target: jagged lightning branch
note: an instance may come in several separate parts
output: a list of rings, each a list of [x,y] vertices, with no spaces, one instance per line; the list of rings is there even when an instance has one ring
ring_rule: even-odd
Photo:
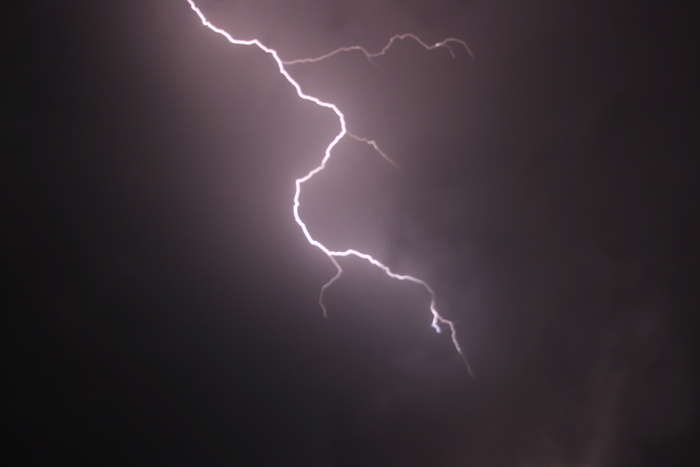
[[[417,36],[410,33],[394,35],[380,52],[372,53],[368,52],[363,46],[357,46],[343,47],[335,50],[329,53],[316,58],[310,58],[287,61],[282,61],[283,64],[288,65],[304,63],[312,63],[324,60],[342,52],[356,51],[361,51],[367,58],[370,62],[376,66],[372,59],[386,54],[396,40],[402,40],[408,38],[413,39],[427,50],[432,50],[441,47],[447,48],[453,58],[455,57],[454,52],[450,46],[451,43],[459,44],[464,47],[471,57],[474,58],[473,54],[466,43],[460,39],[448,38],[433,45],[429,45],[424,42]]]
[[[392,164],[397,166],[379,147],[375,141],[357,136],[348,132],[344,115],[335,104],[329,103],[304,93],[299,85],[285,69],[285,65],[316,62],[320,61],[342,52],[359,50],[373,63],[371,59],[385,54],[397,39],[412,38],[429,51],[442,46],[447,48],[454,58],[453,50],[449,47],[451,43],[461,44],[471,56],[473,56],[466,43],[458,39],[449,38],[430,46],[413,34],[394,35],[380,52],[370,53],[361,46],[344,47],[317,58],[285,61],[280,58],[277,51],[266,46],[257,39],[243,40],[233,38],[228,32],[213,25],[204,15],[192,0],[187,0],[192,9],[199,17],[203,25],[226,38],[230,43],[238,45],[254,45],[273,57],[279,68],[279,71],[294,88],[300,98],[332,110],[338,117],[341,129],[327,147],[321,164],[304,176],[295,181],[296,187],[293,209],[293,215],[309,243],[325,253],[337,269],[337,273],[320,289],[319,303],[326,318],[328,313],[323,300],[326,290],[341,277],[343,270],[336,258],[339,257],[356,256],[383,270],[388,276],[398,280],[414,282],[424,287],[431,294],[430,309],[433,316],[432,326],[439,334],[441,330],[439,323],[445,324],[450,328],[452,341],[472,377],[473,373],[457,339],[455,326],[453,322],[441,316],[435,306],[435,293],[428,283],[420,279],[407,275],[397,274],[391,271],[389,267],[381,263],[370,255],[351,249],[343,251],[333,251],[313,238],[299,215],[301,185],[325,168],[333,149],[343,137],[347,136],[371,146],[384,158]]]

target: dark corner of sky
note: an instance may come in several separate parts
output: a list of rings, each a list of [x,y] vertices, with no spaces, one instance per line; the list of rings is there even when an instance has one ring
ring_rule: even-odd
[[[446,38],[464,39],[474,57],[459,43],[429,51],[411,38],[396,41],[386,54],[369,59],[358,49],[315,62],[286,65],[291,78],[307,93],[339,106],[351,134],[375,141],[391,162],[368,145],[346,136],[336,146],[325,170],[302,185],[299,213],[312,236],[332,250],[358,249],[394,270],[425,281],[434,292],[437,311],[454,324],[457,340],[476,377],[471,378],[444,323],[436,334],[426,287],[393,279],[359,257],[339,258],[345,274],[324,292],[327,320],[318,304],[320,288],[337,273],[328,256],[308,242],[294,217],[295,182],[319,165],[340,124],[335,112],[299,98],[271,56],[254,46],[234,45],[204,26],[186,0],[104,2],[28,0],[0,6],[2,195],[8,349],[12,394],[8,401],[12,449],[28,461],[76,465],[129,464],[362,466],[700,466],[698,405],[700,237],[699,190],[697,4],[687,1],[612,2],[365,0],[204,0],[196,3],[207,18],[239,39],[258,39],[286,60],[316,57],[353,44],[379,52],[395,34],[414,33],[430,45]]]

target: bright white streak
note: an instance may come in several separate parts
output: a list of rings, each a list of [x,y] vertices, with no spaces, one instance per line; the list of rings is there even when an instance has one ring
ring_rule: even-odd
[[[320,57],[313,59],[304,59],[286,62],[281,60],[276,50],[267,47],[258,40],[242,40],[233,38],[229,33],[213,25],[195,4],[193,0],[187,0],[193,11],[197,14],[204,25],[213,31],[225,37],[230,43],[238,45],[254,45],[272,56],[279,67],[279,71],[295,89],[299,97],[332,110],[338,116],[341,130],[327,147],[320,165],[301,178],[296,180],[296,189],[294,198],[293,213],[295,219],[310,244],[317,247],[327,255],[337,269],[337,273],[321,288],[319,303],[323,311],[323,315],[327,318],[327,311],[323,299],[326,289],[339,279],[343,272],[342,268],[335,258],[354,255],[365,260],[384,271],[388,276],[398,280],[414,282],[423,286],[429,293],[431,298],[430,309],[433,316],[432,326],[438,333],[442,332],[439,323],[447,325],[451,331],[452,342],[465,364],[470,375],[475,377],[457,339],[455,326],[453,322],[441,316],[435,308],[435,293],[428,283],[412,276],[393,273],[389,268],[368,254],[351,249],[344,251],[332,251],[312,237],[307,227],[299,215],[301,185],[323,170],[331,156],[332,150],[345,135],[370,145],[384,158],[392,164],[396,165],[386,154],[382,152],[374,141],[359,137],[351,134],[347,131],[345,117],[336,105],[322,101],[315,97],[305,94],[298,83],[289,75],[284,65],[289,64],[317,62],[343,51],[360,50],[364,52],[368,59],[385,54],[396,39],[412,38],[429,50],[439,47],[445,47],[452,52],[447,43],[454,42],[462,44],[471,55],[471,51],[463,41],[456,39],[447,39],[432,46],[428,46],[413,34],[398,35],[391,38],[389,42],[379,53],[373,54],[368,53],[364,48],[357,46],[342,48]]]

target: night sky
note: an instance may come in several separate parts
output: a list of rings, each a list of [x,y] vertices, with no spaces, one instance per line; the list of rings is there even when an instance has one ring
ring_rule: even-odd
[[[397,271],[424,279],[434,288],[440,313],[456,323],[459,340],[477,378],[471,378],[448,337],[430,328],[429,295],[419,285],[396,281],[356,258],[341,259],[346,274],[327,292],[328,320],[318,306],[319,289],[336,271],[324,253],[308,244],[292,215],[293,183],[318,164],[340,125],[332,112],[301,100],[268,55],[253,47],[235,46],[203,26],[185,0],[62,1],[24,0],[0,5],[2,204],[4,362],[10,393],[3,405],[12,430],[6,441],[23,465],[140,465],[580,467],[700,466],[700,286],[700,51],[697,46],[700,5],[691,1],[403,0],[202,0],[199,4],[210,20],[240,39],[258,38],[288,60],[321,55],[341,46],[359,45],[378,52],[393,34],[413,32],[430,44],[451,36],[467,41],[475,58],[462,49],[428,51],[406,39],[372,63],[355,51],[320,62],[287,67],[306,92],[340,106],[353,133],[375,140],[400,166],[393,167],[365,145],[345,138],[325,171],[303,187],[300,213],[315,237],[332,249],[354,248],[370,253]]]

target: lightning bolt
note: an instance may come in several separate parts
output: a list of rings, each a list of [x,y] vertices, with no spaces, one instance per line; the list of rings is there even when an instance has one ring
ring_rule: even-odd
[[[435,300],[435,292],[427,282],[413,276],[394,273],[385,265],[368,254],[352,249],[341,251],[332,251],[312,237],[306,225],[299,216],[300,196],[302,185],[320,172],[324,170],[335,146],[346,136],[372,146],[379,155],[395,166],[399,166],[381,150],[375,141],[354,135],[348,132],[344,115],[336,105],[306,94],[302,91],[301,87],[286,70],[285,65],[319,62],[339,53],[351,51],[361,51],[371,63],[373,58],[385,55],[395,41],[409,38],[414,40],[428,51],[442,47],[447,48],[454,58],[454,52],[450,44],[462,45],[473,58],[472,52],[464,41],[452,37],[429,46],[414,34],[402,34],[393,36],[382,50],[373,54],[360,46],[343,47],[316,58],[301,59],[285,61],[280,58],[277,51],[262,44],[258,39],[246,40],[235,39],[226,31],[217,27],[210,22],[192,0],[187,0],[191,8],[198,16],[204,26],[223,36],[231,43],[237,45],[255,46],[273,57],[278,66],[280,74],[293,86],[300,98],[332,110],[339,119],[340,131],[328,145],[321,163],[305,176],[295,180],[296,189],[294,197],[293,214],[296,222],[301,228],[308,242],[325,253],[337,269],[336,274],[320,289],[319,304],[323,311],[323,315],[327,318],[327,309],[324,303],[324,295],[327,289],[341,277],[343,269],[336,258],[340,257],[355,256],[363,259],[384,271],[388,277],[403,281],[409,281],[421,285],[430,295],[431,299],[429,309],[433,316],[432,327],[440,334],[442,330],[440,324],[448,326],[451,332],[451,338],[455,348],[461,357],[470,375],[474,377],[471,367],[463,352],[458,340],[454,322],[442,317],[436,309]]]

